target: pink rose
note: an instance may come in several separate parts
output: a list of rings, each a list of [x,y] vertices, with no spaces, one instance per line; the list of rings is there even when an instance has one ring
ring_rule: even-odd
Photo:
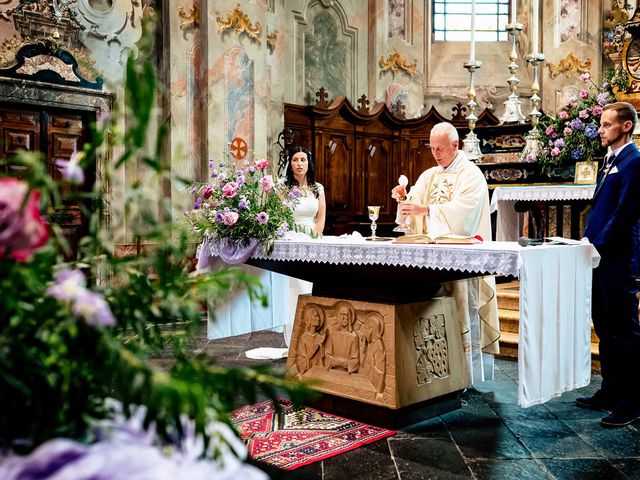
[[[564,135],[567,136],[571,135],[573,133],[573,129],[569,127],[565,127],[563,131]]]
[[[560,119],[565,120],[569,118],[569,116],[568,112],[563,110],[559,114]]]
[[[28,192],[28,184],[13,178],[1,178],[0,183],[0,257],[8,255],[18,261],[27,261],[35,250],[45,244],[48,238],[47,228],[38,208],[39,191],[32,191],[23,207],[23,201]]]
[[[202,196],[206,199],[208,199],[212,194],[214,189],[212,185],[209,184],[205,186],[202,192]]]
[[[227,198],[232,198],[236,196],[238,191],[238,185],[237,183],[232,181],[225,184],[222,189],[223,196]]]
[[[545,131],[545,133],[548,135],[552,135],[550,134],[554,133],[554,127],[552,126],[548,126]]]
[[[584,72],[586,73],[582,73],[580,77],[583,82],[585,82],[585,83],[591,79],[591,75],[590,72]]]
[[[589,116],[589,111],[586,109],[584,109],[579,112],[579,117],[583,119],[587,119]]]
[[[267,193],[271,191],[274,185],[272,176],[271,175],[267,175],[259,180],[263,191]]]
[[[223,219],[223,223],[228,226],[232,226],[236,224],[238,220],[239,216],[238,212],[229,211],[231,212],[225,212],[222,217]]]
[[[593,115],[595,116],[599,116],[602,114],[602,110],[603,111],[601,106],[596,104],[593,108]]]
[[[558,157],[560,154],[560,149],[558,147],[554,147],[550,152],[551,156],[556,157]]]
[[[256,160],[255,165],[257,169],[262,169],[260,170],[267,168],[269,164],[268,160],[263,158],[263,159]]]
[[[580,98],[585,99],[589,96],[589,94],[587,90],[581,90],[579,93]]]

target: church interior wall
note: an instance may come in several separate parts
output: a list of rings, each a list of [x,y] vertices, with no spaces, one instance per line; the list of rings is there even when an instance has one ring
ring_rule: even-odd
[[[232,139],[241,139],[248,154],[277,160],[279,150],[276,143],[283,124],[283,103],[312,104],[317,100],[315,93],[321,86],[327,90],[329,100],[345,94],[353,104],[365,93],[371,103],[401,104],[406,118],[419,117],[434,105],[446,118],[458,102],[466,104],[469,76],[462,64],[468,60],[469,42],[435,42],[431,33],[431,1],[425,0],[254,0],[240,3],[235,0],[169,0],[165,2],[125,0],[78,0],[79,20],[88,26],[79,37],[96,71],[105,78],[105,87],[121,98],[124,63],[129,52],[134,51],[142,31],[141,18],[154,12],[159,20],[160,75],[167,99],[161,106],[158,119],[169,124],[170,165],[174,174],[200,181],[206,178],[209,158],[220,160],[230,151]],[[605,66],[601,53],[603,22],[613,0],[540,0],[541,51],[547,56],[540,69],[543,109],[555,112],[581,87],[578,71],[588,65],[597,80]],[[477,58],[484,63],[475,78],[479,109],[490,108],[499,116],[509,91],[507,84],[510,42],[477,42]],[[532,14],[530,1],[517,0],[518,21],[525,25],[517,40],[519,88],[523,113],[530,111],[531,69],[522,58],[531,50],[530,27]],[[118,180],[115,191],[140,180],[148,181],[161,197],[169,198],[177,217],[188,205],[188,195],[182,190],[163,191],[162,183],[152,181],[135,165]],[[6,45],[18,34],[10,18],[0,18],[0,44]],[[381,67],[395,54],[399,61],[393,69]],[[227,29],[223,25],[237,16],[240,22]],[[10,0],[2,9],[16,5],[20,0]]]

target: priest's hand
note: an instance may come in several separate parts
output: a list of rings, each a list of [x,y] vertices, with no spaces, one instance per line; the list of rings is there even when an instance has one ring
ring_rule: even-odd
[[[423,205],[410,201],[404,201],[399,204],[398,210],[401,217],[412,216],[429,215],[429,205]]]
[[[402,185],[398,185],[392,189],[391,194],[392,198],[397,201],[401,201],[405,198],[407,193],[406,191],[406,187]]]

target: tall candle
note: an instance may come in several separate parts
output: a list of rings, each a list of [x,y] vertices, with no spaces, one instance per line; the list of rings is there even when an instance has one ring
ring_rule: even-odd
[[[539,13],[539,0],[533,0],[532,7],[533,5],[532,12],[532,33],[531,37],[532,47],[532,54],[539,54],[539,35],[538,31]]]
[[[471,7],[471,29],[470,44],[470,48],[469,61],[474,63],[475,59],[475,0],[472,0]]]
[[[512,0],[511,3],[511,19],[510,23],[513,25],[515,25],[517,21],[516,6],[516,0]]]

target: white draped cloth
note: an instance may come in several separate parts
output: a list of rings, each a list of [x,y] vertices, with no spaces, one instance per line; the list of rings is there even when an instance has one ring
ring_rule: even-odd
[[[459,151],[453,162],[446,168],[438,166],[430,168],[421,174],[416,183],[407,193],[407,200],[430,206],[427,217],[415,216],[409,218],[415,233],[426,233],[433,237],[448,235],[474,236],[479,235],[486,240],[491,240],[491,226],[488,189],[486,180],[478,167],[468,160],[464,152]],[[463,333],[462,339],[469,369],[471,383],[490,379],[494,377],[493,354],[499,353],[499,324],[497,306],[495,280],[492,276],[449,283],[444,286],[445,294],[452,296],[456,302],[459,322]]]

